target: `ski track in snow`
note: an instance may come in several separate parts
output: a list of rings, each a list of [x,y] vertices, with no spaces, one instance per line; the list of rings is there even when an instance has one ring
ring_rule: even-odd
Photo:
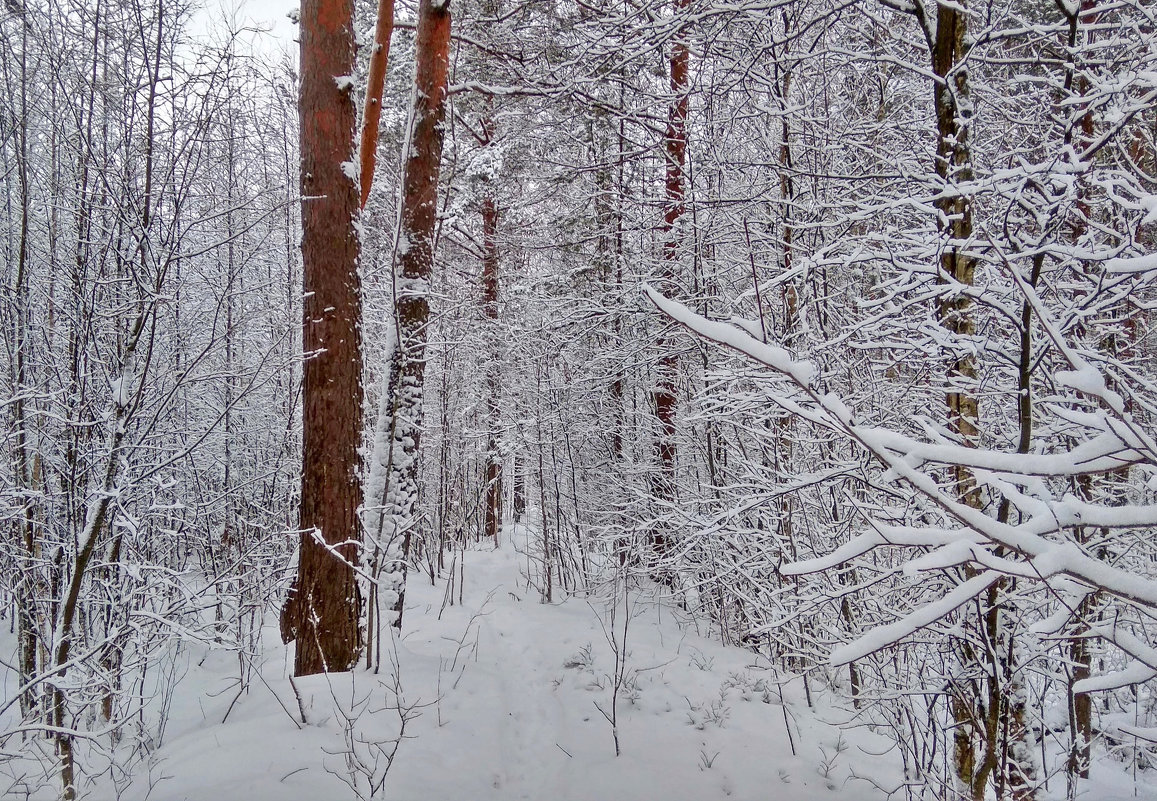
[[[513,561],[483,552],[466,557],[476,563],[467,567],[468,580],[472,569],[483,573],[478,581],[493,588],[490,602],[482,609],[477,624],[478,660],[467,662],[458,692],[473,694],[472,700],[478,703],[477,721],[494,732],[495,761],[489,770],[490,786],[495,798],[518,799],[568,798],[559,770],[567,755],[555,745],[566,728],[564,709],[557,695],[559,684],[544,666],[556,661],[562,673],[561,657],[548,652],[549,620],[555,609],[538,605],[529,595]],[[469,606],[459,614],[471,614],[477,610]]]
[[[488,640],[498,657],[497,664],[507,668],[497,670],[500,701],[499,717],[505,711],[511,725],[501,728],[502,781],[505,786],[518,788],[518,798],[531,799],[546,798],[545,774],[531,770],[531,760],[542,756],[539,752],[544,743],[550,742],[554,731],[558,729],[558,715],[552,719],[545,710],[557,708],[558,701],[543,690],[541,673],[536,665],[541,662],[541,650],[538,659],[530,658],[535,646],[526,635],[525,630],[515,626],[505,626],[491,617],[481,631],[492,635]]]

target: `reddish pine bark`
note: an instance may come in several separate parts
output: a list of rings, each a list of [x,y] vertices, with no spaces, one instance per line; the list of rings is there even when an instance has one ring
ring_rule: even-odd
[[[662,283],[670,287],[678,284],[680,239],[678,224],[685,211],[684,173],[686,150],[686,121],[688,109],[688,95],[689,51],[685,42],[675,39],[670,59],[670,83],[673,99],[668,111],[668,123],[664,139],[666,164],[663,261],[661,275]],[[656,444],[659,472],[655,489],[658,500],[670,503],[675,500],[676,426],[678,359],[672,335],[664,333],[658,340],[660,354],[653,395],[659,428]],[[667,546],[667,535],[661,528],[652,535],[652,546],[661,553]],[[677,14],[689,5],[690,0],[674,0]]]
[[[488,367],[487,384],[488,448],[486,471],[486,486],[485,535],[498,545],[502,519],[503,479],[501,458],[499,452],[499,418],[501,389],[499,376],[496,332],[492,332],[495,344],[494,351],[490,355],[491,362]],[[499,256],[497,240],[497,228],[500,213],[492,193],[488,193],[483,200],[482,214],[483,220],[483,273],[482,277],[484,313],[493,327],[497,324],[498,314]]]
[[[359,653],[358,594],[354,571],[360,534],[357,512],[362,500],[360,457],[362,403],[360,323],[359,239],[354,225],[360,205],[353,160],[356,111],[348,77],[355,71],[352,0],[303,0],[301,11],[301,71],[300,122],[304,296],[303,307],[303,451],[299,573],[284,614],[283,634],[297,639],[295,676],[350,669]]]
[[[379,0],[377,21],[375,29],[374,48],[371,54],[367,82],[367,88],[363,112],[363,120],[360,137],[360,170],[361,186],[360,207],[364,208],[369,196],[373,181],[381,110],[390,44],[394,22],[394,0]]]
[[[418,454],[420,443],[426,342],[429,313],[429,284],[432,273],[437,212],[437,194],[443,142],[443,122],[448,73],[451,14],[448,0],[421,0],[416,36],[416,88],[409,147],[403,182],[396,308],[399,342],[391,364],[389,388],[394,414],[391,437],[393,446],[386,504],[391,542],[387,555],[390,559],[393,624],[400,629],[404,597],[405,563],[409,551],[418,492]]]
[[[497,334],[500,255],[497,238],[499,211],[492,187],[487,185],[481,208],[483,229],[482,285],[484,315],[490,322],[491,351],[487,371],[487,401],[488,431],[484,528],[485,536],[493,541],[497,547],[502,523],[503,477],[501,457],[499,451],[499,427],[501,391]],[[486,147],[493,147],[493,120],[489,112],[483,124]]]

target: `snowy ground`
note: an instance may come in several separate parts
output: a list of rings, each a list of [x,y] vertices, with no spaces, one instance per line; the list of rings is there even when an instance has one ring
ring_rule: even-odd
[[[841,799],[883,798],[870,783],[850,778],[851,769],[895,785],[899,777],[887,756],[888,741],[863,730],[844,732],[821,719],[840,720],[846,713],[809,711],[798,682],[780,688],[773,673],[753,661],[752,655],[696,635],[671,609],[633,594],[618,715],[621,756],[616,758],[612,727],[599,708],[611,713],[615,656],[604,630],[611,622],[606,599],[576,599],[545,606],[524,579],[525,559],[509,543],[499,550],[466,553],[464,604],[443,608],[447,588],[413,574],[407,598],[406,636],[396,645],[404,703],[417,704],[380,797],[388,799],[603,801],[607,799],[810,799],[838,794]],[[354,674],[329,683],[323,677],[297,681],[308,723],[299,729],[289,713],[300,715],[284,648],[270,646],[262,675],[221,722],[235,695],[236,660],[226,653],[192,666],[178,695],[190,701],[177,709],[151,772],[152,785],[143,777],[123,797],[159,801],[244,798],[253,801],[305,801],[357,797],[341,778],[348,777],[344,715],[334,711],[335,695],[348,710],[351,697],[370,700],[353,728],[361,738],[388,742],[398,731],[399,717],[393,706],[392,675]],[[623,605],[615,616],[617,637],[622,637]]]
[[[160,749],[117,789],[106,777],[86,786],[85,797],[134,801],[318,801],[369,797],[370,783],[381,779],[399,727],[395,674],[409,721],[378,799],[412,800],[655,801],[878,799],[900,784],[898,761],[887,739],[862,727],[840,729],[850,714],[817,692],[809,709],[798,680],[781,685],[777,676],[748,653],[700,636],[669,607],[632,592],[618,711],[620,754],[617,758],[611,723],[616,653],[607,636],[612,622],[606,598],[577,599],[544,606],[524,578],[526,559],[509,543],[499,550],[466,553],[464,603],[446,607],[446,585],[411,576],[405,635],[395,646],[397,670],[305,679],[290,683],[291,663],[273,628],[268,629],[261,671],[239,695],[236,655],[191,648]],[[1152,797],[1115,769],[1089,799]],[[621,642],[625,609],[620,603],[613,621]],[[350,760],[351,741],[360,758]]]

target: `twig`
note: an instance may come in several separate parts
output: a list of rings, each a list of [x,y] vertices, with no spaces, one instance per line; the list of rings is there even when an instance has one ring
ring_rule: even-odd
[[[304,712],[302,709],[302,722],[299,723],[286,706],[281,700],[279,696],[264,678],[259,669],[255,673],[264,685],[271,693],[285,712],[298,729],[302,729],[304,722]],[[298,696],[299,710],[301,707],[301,699],[299,694]],[[294,686],[295,694],[297,688]],[[290,680],[292,686],[292,677]]]
[[[299,710],[301,717],[301,721],[303,725],[308,725],[307,717],[305,711],[302,697],[292,677],[290,677],[289,681],[293,690],[298,703]]]

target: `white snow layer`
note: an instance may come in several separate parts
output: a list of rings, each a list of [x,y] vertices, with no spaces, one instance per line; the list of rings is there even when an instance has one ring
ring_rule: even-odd
[[[618,698],[620,756],[616,758],[611,726],[599,709],[611,712],[615,655],[603,631],[610,626],[606,594],[545,605],[526,581],[525,529],[515,530],[521,547],[512,547],[509,529],[502,549],[466,552],[464,605],[445,606],[446,582],[412,573],[406,598],[405,635],[395,644],[402,696],[396,697],[389,659],[377,676],[367,671],[296,679],[291,685],[292,651],[281,646],[272,617],[248,688],[238,686],[236,653],[188,646],[178,670],[188,674],[177,689],[163,744],[119,797],[125,801],[192,801],[196,799],[295,801],[358,798],[348,785],[351,741],[365,763],[381,762],[375,743],[389,748],[399,729],[398,703],[414,712],[382,790],[373,798],[390,799],[577,801],[706,801],[713,799],[804,801],[835,795],[851,801],[886,798],[865,776],[891,789],[901,785],[900,761],[886,739],[862,726],[841,732],[836,723],[851,716],[813,681],[814,710],[807,707],[800,679],[778,674],[752,652],[723,646],[696,631],[698,623],[652,594],[633,593],[625,653],[627,681]],[[90,798],[114,798],[107,776],[88,786]],[[621,637],[624,609],[620,601],[615,627]]]

